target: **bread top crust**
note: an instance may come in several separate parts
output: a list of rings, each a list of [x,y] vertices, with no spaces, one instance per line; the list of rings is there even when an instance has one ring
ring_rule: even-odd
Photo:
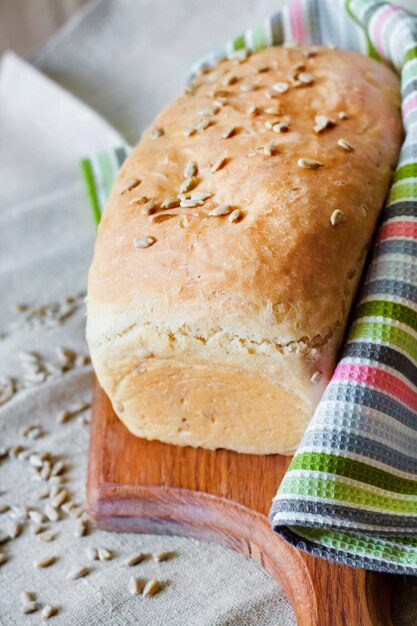
[[[399,80],[387,66],[354,52],[317,48],[307,57],[308,46],[292,48],[272,47],[252,55],[242,64],[230,59],[219,63],[215,69],[196,78],[193,86],[157,116],[153,129],[148,129],[121,169],[109,198],[99,230],[89,280],[89,314],[102,310],[115,314],[130,310],[158,320],[195,320],[199,326],[212,329],[227,324],[256,339],[265,338],[287,342],[329,336],[335,327],[343,328],[377,217],[386,195],[402,139]],[[155,199],[157,207],[166,199],[178,195],[188,161],[197,162],[197,186],[190,192],[203,191],[212,194],[202,205],[159,210],[152,216],[144,215],[145,199]],[[233,224],[228,216],[212,217],[207,214],[223,203],[241,211],[241,219]],[[316,115],[328,116],[330,126],[319,132],[313,131]],[[314,170],[298,166],[299,159],[315,159],[324,165]],[[188,136],[183,132],[202,120],[208,120],[208,126]],[[142,237],[156,238],[150,247],[135,247],[134,241],[143,246]],[[330,222],[335,210],[342,211],[342,220],[335,225]],[[263,149],[274,140],[277,153],[268,155]],[[289,85],[284,94],[273,89],[277,82]],[[224,157],[227,161],[213,173],[212,166]],[[129,180],[142,181],[128,192]],[[289,126],[270,129],[273,121]],[[227,139],[221,136],[231,127],[235,129]],[[337,143],[342,138],[346,143],[344,148]]]

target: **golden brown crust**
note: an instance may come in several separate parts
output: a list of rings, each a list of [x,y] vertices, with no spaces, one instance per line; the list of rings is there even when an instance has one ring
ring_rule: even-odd
[[[115,393],[110,382],[116,375],[112,363],[113,340],[131,328],[142,329],[131,341],[147,346],[148,353],[168,360],[173,353],[187,359],[190,345],[174,346],[171,353],[152,345],[150,328],[156,326],[161,334],[180,333],[201,339],[199,358],[207,359],[207,343],[225,332],[229,341],[246,341],[247,370],[253,354],[267,346],[272,359],[296,352],[304,358],[307,380],[318,366],[329,376],[381,205],[385,197],[402,138],[398,79],[388,67],[357,53],[318,48],[316,55],[306,58],[300,49],[270,48],[251,56],[244,64],[224,60],[214,70],[197,78],[193,89],[176,100],[156,118],[155,125],[163,134],[148,130],[121,170],[109,199],[99,231],[89,282],[89,309],[88,336],[97,371],[107,382],[109,394]],[[179,193],[188,161],[195,161],[198,167],[196,190],[213,194],[200,206],[158,210],[155,216],[143,215],[142,195],[159,203]],[[241,211],[241,219],[233,224],[228,216],[210,217],[208,213],[223,203]],[[187,137],[183,133],[203,118],[211,124]],[[316,160],[324,165],[315,169],[299,166],[299,159]],[[272,87],[280,81],[290,85],[286,93],[279,93]],[[313,127],[327,122],[317,116],[327,116],[330,125],[317,133]],[[141,180],[139,185],[123,193],[131,179]],[[214,358],[221,367],[224,341]],[[289,126],[287,133],[283,127],[267,128],[272,121]],[[226,162],[214,173],[210,170],[225,156]],[[276,370],[272,385],[282,385]],[[305,392],[310,399],[316,394],[309,388]],[[129,367],[137,366],[138,360],[132,357]],[[309,412],[317,400],[307,402]],[[280,113],[267,112],[275,106]],[[233,449],[233,440],[224,443]],[[236,80],[226,84],[232,74]]]

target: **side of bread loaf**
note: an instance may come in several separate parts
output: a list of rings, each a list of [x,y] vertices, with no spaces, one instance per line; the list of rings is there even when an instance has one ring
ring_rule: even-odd
[[[123,166],[112,191],[101,223],[89,278],[87,335],[95,370],[120,419],[135,435],[176,444],[230,449],[251,453],[292,453],[330,377],[379,212],[385,198],[402,139],[398,77],[386,66],[354,52],[299,46],[295,48],[270,48],[245,58],[221,61],[214,69],[197,77],[184,93],[157,117]]]

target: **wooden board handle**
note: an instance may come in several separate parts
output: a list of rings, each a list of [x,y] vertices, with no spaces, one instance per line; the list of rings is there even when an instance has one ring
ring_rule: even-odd
[[[137,438],[130,434],[116,417],[108,399],[96,381],[91,429],[87,497],[91,518],[104,530],[181,535],[216,541],[257,561],[278,581],[292,604],[299,626],[391,626],[390,604],[395,578],[331,563],[296,550],[272,530],[267,515],[271,501],[290,461],[289,457],[242,455],[226,450],[212,451],[187,447],[182,448]]]
[[[292,605],[299,626],[392,626],[390,615],[391,594],[395,577],[370,572],[332,563],[297,550],[288,544],[272,530],[267,517],[234,502],[215,498],[207,494],[162,487],[131,486],[120,495],[117,488],[110,485],[95,491],[90,482],[89,493],[90,515],[99,527],[114,531],[180,535],[216,541],[255,560],[275,578],[283,589]]]

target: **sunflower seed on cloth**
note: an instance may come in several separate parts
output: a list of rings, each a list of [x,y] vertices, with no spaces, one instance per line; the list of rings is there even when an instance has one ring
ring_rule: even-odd
[[[88,559],[91,560],[98,560],[98,551],[96,548],[92,547],[88,547],[86,550],[86,554]]]
[[[131,577],[128,584],[128,589],[129,593],[133,595],[137,595],[141,594],[144,590],[145,586],[145,582],[144,580],[139,578]]]
[[[19,537],[22,532],[23,528],[22,523],[19,521],[14,521],[10,526],[8,532],[10,538],[13,539]]]
[[[3,565],[8,559],[7,555],[5,553],[1,552],[0,553],[0,565]]]
[[[161,551],[163,552],[158,552],[152,555],[155,562],[161,562],[166,561],[172,559],[175,555],[175,553],[171,551]]]
[[[46,516],[50,521],[55,522],[59,520],[60,518],[59,512],[52,506],[48,503],[44,508],[44,512]]]
[[[90,573],[90,568],[89,568],[85,566],[76,566],[71,568],[68,572],[66,576],[67,580],[76,580],[86,576]]]
[[[4,377],[0,377],[0,405],[4,404],[12,398],[15,392],[15,386],[14,381],[10,378]]]
[[[112,553],[108,550],[104,548],[98,548],[98,557],[100,561],[111,560],[112,560],[113,557]]]
[[[161,584],[157,579],[153,579],[149,581],[148,581],[145,586],[143,590],[143,596],[152,596],[158,593],[161,589]]]
[[[22,603],[26,603],[30,602],[35,601],[35,594],[32,592],[22,591],[20,594],[20,598],[22,602]]]
[[[130,556],[126,561],[125,564],[128,566],[134,566],[142,562],[146,557],[146,556],[143,552],[139,552]]]
[[[50,556],[43,557],[34,561],[32,565],[36,568],[45,568],[50,566],[56,562],[57,558],[55,555],[48,555]]]
[[[25,602],[20,608],[21,612],[24,614],[29,614],[34,612],[38,610],[38,606],[36,602]]]
[[[54,606],[49,604],[46,604],[43,608],[41,612],[41,617],[44,619],[48,619],[54,616],[58,613],[58,609]]]

